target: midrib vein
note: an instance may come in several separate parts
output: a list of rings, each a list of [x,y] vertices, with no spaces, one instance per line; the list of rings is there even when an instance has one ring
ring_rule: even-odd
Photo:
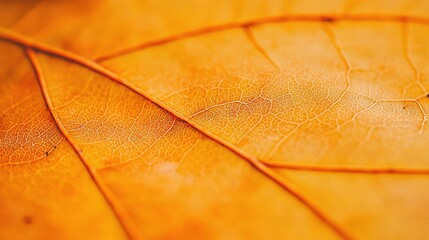
[[[37,80],[47,107],[55,123],[62,134],[69,143],[78,156],[89,175],[101,194],[108,204],[124,230],[129,239],[139,239],[137,228],[129,216],[126,210],[110,189],[98,175],[96,170],[89,164],[78,145],[74,141],[63,125],[58,115],[55,113],[52,102],[49,96],[42,68],[33,49],[26,47],[25,51],[34,71],[36,79]]]
[[[344,239],[353,239],[346,230],[337,223],[312,200],[290,181],[286,182],[281,176],[254,157],[248,154],[239,148],[208,131],[207,131],[184,115],[176,111],[157,99],[151,96],[146,92],[125,79],[117,75],[113,72],[93,61],[64,50],[40,43],[22,35],[1,29],[0,32],[0,37],[6,40],[25,47],[29,50],[29,56],[33,55],[31,48],[70,61],[87,68],[108,78],[124,86],[148,100],[189,125],[207,137],[233,152],[241,158],[245,160],[261,173],[276,183],[299,201],[318,217],[318,218],[328,226],[339,236]],[[124,208],[118,203],[120,203],[98,176],[95,169],[91,168],[87,163],[83,155],[77,146],[70,137],[56,114],[52,110],[52,104],[49,98],[44,97],[46,101],[51,113],[61,130],[65,135],[81,159],[96,184],[104,195],[131,238],[135,238],[135,233],[133,223],[127,218],[123,218],[121,214],[126,212]],[[42,89],[46,92],[46,86],[42,85]],[[43,84],[45,83],[39,80]]]
[[[190,125],[195,129],[228,149],[247,161],[259,171],[274,181],[298,199],[341,236],[345,238],[351,238],[343,229],[336,224],[307,197],[294,185],[290,182],[286,183],[282,179],[277,173],[267,167],[282,168],[288,169],[310,171],[333,172],[359,173],[372,174],[384,173],[389,174],[429,174],[429,169],[424,168],[380,167],[376,168],[356,167],[328,166],[304,165],[282,163],[265,161],[261,161],[249,155],[237,147],[209,132],[204,129],[185,116],[177,112],[157,99],[152,97],[146,92],[97,63],[67,51],[37,42],[29,38],[4,29],[0,29],[0,38],[8,41],[44,52],[81,65],[109,78],[110,79],[121,84],[152,102],[156,105]],[[351,20],[365,20],[404,21],[425,23],[429,23],[429,19],[416,17],[398,16],[389,16],[391,17],[381,16],[371,18],[368,16],[355,16],[347,19]],[[305,18],[314,21],[327,21],[326,16],[319,16],[316,18]],[[238,28],[256,25],[256,21],[245,24],[233,26]],[[277,22],[281,20],[271,21],[267,20],[262,23]],[[211,31],[200,31],[200,35]],[[282,21],[291,20],[288,18],[284,17]],[[178,40],[177,38],[170,38],[171,41]],[[183,33],[184,38],[195,36],[186,36]],[[53,117],[59,118],[52,112]],[[161,41],[160,42],[165,43],[168,41]],[[79,156],[79,151],[75,149]],[[150,47],[151,43],[146,45]],[[332,15],[330,18],[335,19]],[[216,30],[221,30],[226,28],[218,29]]]

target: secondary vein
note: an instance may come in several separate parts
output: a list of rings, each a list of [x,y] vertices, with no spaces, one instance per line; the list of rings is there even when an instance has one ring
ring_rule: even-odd
[[[425,168],[414,168],[392,167],[384,167],[372,168],[355,166],[353,167],[340,166],[330,165],[323,166],[317,165],[309,165],[311,164],[306,165],[289,163],[282,162],[268,161],[264,161],[260,160],[266,165],[275,168],[281,168],[293,170],[311,171],[326,172],[336,172],[351,173],[374,174],[429,174],[429,169]]]
[[[344,239],[352,239],[349,233],[337,223],[323,210],[312,200],[290,181],[285,181],[281,176],[254,157],[248,154],[239,148],[208,131],[207,131],[187,117],[168,106],[159,100],[151,96],[146,92],[125,79],[119,76],[113,72],[93,61],[64,50],[40,43],[21,35],[2,29],[0,31],[0,38],[4,39],[27,48],[30,56],[33,48],[48,54],[70,61],[87,68],[108,78],[124,86],[148,100],[157,106],[163,109],[195,129],[204,135],[233,152],[241,158],[245,160],[261,173],[276,183],[294,197],[298,200],[319,218],[323,222],[328,226],[339,236]],[[94,182],[102,183],[95,170],[88,165],[84,159],[83,155],[77,146],[70,137],[56,114],[52,110],[52,104],[49,98],[44,97],[50,108],[52,115],[60,128],[65,134],[79,156],[87,168],[93,179],[98,179]],[[135,238],[135,232],[131,222],[127,221],[123,221],[128,233],[131,238]],[[125,213],[125,209],[121,208],[118,200],[113,200],[111,206],[119,213],[118,217]],[[102,184],[99,187],[102,192],[108,194],[106,200],[114,196],[106,186]],[[46,93],[46,86],[43,85],[45,81],[40,81],[43,89]],[[121,220],[126,220],[129,218],[125,218]]]
[[[148,41],[128,47],[116,50],[106,54],[96,57],[94,61],[99,62],[105,61],[147,48],[176,41],[183,39],[220,31],[237,28],[246,28],[259,25],[271,23],[277,23],[291,21],[323,21],[327,22],[338,21],[376,21],[399,22],[409,22],[425,24],[429,24],[429,19],[428,17],[387,14],[382,15],[366,14],[347,15],[341,14],[327,14],[323,15],[313,14],[300,14],[298,15],[287,15],[273,16],[239,22],[233,22],[211,26],[193,30],[171,35],[166,37]]]
[[[26,47],[25,51],[34,71],[41,90],[42,92],[43,98],[52,117],[59,130],[70,144],[77,155],[101,194],[111,208],[127,235],[131,239],[139,239],[136,227],[129,216],[124,207],[111,190],[97,173],[97,171],[89,164],[78,145],[74,141],[63,125],[59,117],[55,112],[49,95],[41,66],[33,49]]]

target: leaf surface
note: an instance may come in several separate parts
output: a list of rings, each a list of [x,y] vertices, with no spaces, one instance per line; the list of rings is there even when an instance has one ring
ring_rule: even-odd
[[[47,2],[18,3],[3,2],[0,35],[1,62],[0,107],[0,218],[0,238],[74,239],[78,238],[131,239],[267,239],[405,239],[412,235],[416,240],[429,237],[425,227],[429,222],[429,161],[426,153],[429,142],[427,115],[429,108],[428,88],[429,24],[425,3],[412,2],[404,4],[379,1],[370,3],[336,2],[322,6],[317,1],[264,3],[233,1],[201,3],[197,1],[177,4],[161,1],[147,2]]]

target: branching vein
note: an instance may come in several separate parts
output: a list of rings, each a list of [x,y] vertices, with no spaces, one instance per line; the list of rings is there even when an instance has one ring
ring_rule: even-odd
[[[116,197],[110,189],[98,175],[96,170],[90,165],[83,154],[82,150],[78,146],[62,124],[62,123],[59,117],[55,112],[50,98],[48,92],[41,66],[37,58],[36,54],[32,48],[25,48],[29,60],[33,68],[43,96],[44,100],[51,115],[54,121],[58,128],[65,138],[70,144],[81,161],[91,178],[102,195],[116,216],[118,220],[124,229],[127,235],[131,239],[139,239],[137,233],[137,229],[134,225],[125,209],[121,203]]]
[[[22,45],[28,49],[29,56],[35,58],[32,48],[78,64],[102,75],[122,85],[135,92],[189,125],[204,135],[233,152],[253,166],[257,170],[279,185],[281,187],[298,200],[343,239],[352,239],[348,232],[336,222],[312,200],[290,181],[286,181],[281,176],[254,157],[248,154],[242,150],[212,133],[204,129],[187,117],[168,106],[164,103],[153,97],[143,90],[100,65],[94,62],[64,50],[39,43],[18,34],[2,30],[0,33],[0,37],[16,44]],[[68,139],[93,178],[100,190],[106,197],[117,215],[122,221],[124,227],[131,238],[136,238],[136,232],[132,222],[126,220],[130,219],[123,217],[126,213],[109,189],[103,183],[96,173],[95,169],[91,168],[87,163],[82,153],[74,142],[70,137],[58,117],[52,110],[52,105],[49,98],[45,97],[47,104],[50,109],[55,120],[61,130]],[[46,97],[46,87],[42,78],[40,81]],[[38,73],[41,66],[35,65]]]
[[[95,59],[96,62],[100,62],[118,57],[137,51],[147,48],[164,44],[187,38],[193,37],[219,31],[237,28],[242,28],[264,24],[291,21],[375,21],[398,22],[411,22],[416,23],[429,24],[429,18],[417,16],[397,15],[388,14],[378,15],[365,14],[359,15],[348,15],[338,14],[322,15],[302,14],[300,15],[288,15],[274,16],[238,22],[227,23],[184,32],[176,34],[163,38],[152,40],[146,42],[114,51],[100,56]]]

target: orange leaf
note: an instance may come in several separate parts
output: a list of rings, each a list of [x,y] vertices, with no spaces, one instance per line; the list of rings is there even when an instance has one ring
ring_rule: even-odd
[[[412,1],[403,4],[389,1],[362,2],[344,1],[321,2],[308,0],[297,3],[282,1],[216,1],[133,1],[1,2],[0,33],[0,200],[0,239],[352,239],[429,239],[429,160],[426,153],[429,145],[428,113],[429,109],[429,5]]]

